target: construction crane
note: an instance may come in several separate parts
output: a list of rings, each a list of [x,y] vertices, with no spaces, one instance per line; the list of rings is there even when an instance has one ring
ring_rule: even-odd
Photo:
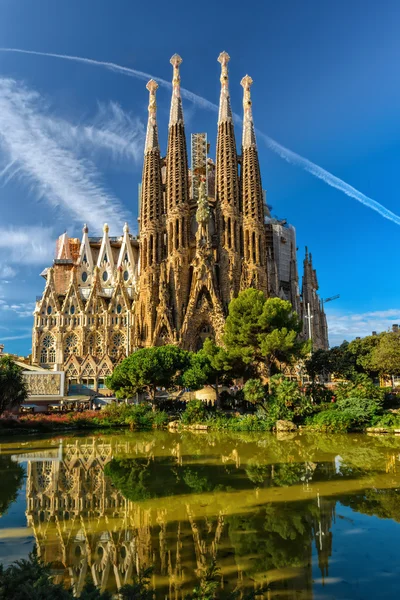
[[[341,297],[340,296],[339,294],[334,296],[333,296],[326,299],[323,299],[322,301],[324,305],[326,303],[337,299]]]

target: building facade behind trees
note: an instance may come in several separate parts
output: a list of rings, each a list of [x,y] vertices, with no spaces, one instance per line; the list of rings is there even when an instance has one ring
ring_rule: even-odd
[[[198,350],[208,336],[221,343],[229,303],[241,290],[251,287],[263,290],[268,297],[277,296],[290,301],[303,320],[305,339],[311,335],[315,349],[328,347],[327,325],[322,303],[318,295],[318,284],[310,253],[306,253],[301,292],[298,277],[295,228],[285,221],[271,217],[262,183],[252,110],[251,90],[252,80],[248,75],[243,78],[243,118],[241,150],[238,154],[229,90],[227,52],[222,52],[218,58],[221,68],[221,85],[215,162],[210,158],[206,134],[192,134],[191,139],[191,169],[189,163],[180,84],[180,56],[170,58],[173,69],[172,93],[166,157],[162,155],[158,138],[156,94],[158,86],[152,79],[146,86],[149,93],[148,119],[142,178],[139,197],[139,237],[132,236],[126,223],[121,236],[110,236],[108,225],[104,225],[102,237],[89,237],[88,226],[84,226],[81,240],[63,235],[58,239],[53,265],[41,273],[47,282],[43,295],[37,299],[34,315],[32,363],[56,370],[65,370],[70,386],[84,386],[97,391],[118,362],[137,348],[173,343],[190,350]]]

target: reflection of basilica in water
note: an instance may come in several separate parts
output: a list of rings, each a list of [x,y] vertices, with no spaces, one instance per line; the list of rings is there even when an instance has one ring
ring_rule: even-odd
[[[297,479],[305,492],[317,479],[326,479],[334,470],[334,463],[272,464],[249,460],[242,467],[240,447],[224,448],[223,454],[214,453],[211,460],[206,466],[177,439],[172,444],[139,437],[138,441],[121,438],[98,438],[64,441],[59,447],[35,455],[27,453],[27,523],[33,530],[39,554],[45,562],[51,562],[57,580],[72,585],[77,596],[89,575],[98,586],[113,592],[126,583],[143,567],[154,566],[152,580],[157,598],[181,599],[192,590],[202,570],[214,559],[220,571],[224,591],[269,588],[258,598],[312,598],[312,553],[314,544],[322,578],[327,574],[332,541],[330,531],[336,501],[305,493],[302,500],[265,503],[261,501],[263,489],[284,484],[284,478]]]

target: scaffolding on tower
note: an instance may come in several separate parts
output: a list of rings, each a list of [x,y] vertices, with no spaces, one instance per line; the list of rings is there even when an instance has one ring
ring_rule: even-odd
[[[196,133],[191,135],[191,165],[192,197],[197,203],[198,199],[199,187],[201,179],[205,180],[206,192],[208,197],[207,164],[207,133]]]

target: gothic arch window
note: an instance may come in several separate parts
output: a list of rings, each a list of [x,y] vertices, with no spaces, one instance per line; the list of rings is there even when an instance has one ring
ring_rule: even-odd
[[[68,356],[72,354],[78,354],[78,338],[76,334],[72,333],[71,333],[66,336],[64,344],[64,360],[67,360]]]
[[[37,480],[38,488],[40,492],[46,492],[51,485],[52,481],[52,463],[49,461],[37,462]]]
[[[55,364],[55,341],[54,337],[50,334],[46,334],[42,341],[41,349],[40,354],[40,360],[41,364]]]
[[[91,333],[88,338],[87,349],[87,350],[90,355],[99,357],[102,356],[103,352],[103,348],[102,337],[98,332]]]
[[[204,304],[207,309],[213,310],[213,304],[211,296],[209,290],[205,287],[203,286],[198,296],[198,298],[196,304],[196,309],[200,309]]]
[[[169,343],[169,335],[166,326],[164,325],[161,329],[157,337],[157,345],[160,346],[165,345]]]
[[[111,356],[114,358],[123,353],[124,353],[125,349],[125,336],[121,333],[116,333],[112,336],[111,343]]]
[[[211,338],[209,339],[214,339],[215,335],[213,327],[212,327],[209,323],[205,322],[199,327],[198,332],[196,339],[196,346],[195,350],[197,351],[201,349],[203,346],[206,339]]]

